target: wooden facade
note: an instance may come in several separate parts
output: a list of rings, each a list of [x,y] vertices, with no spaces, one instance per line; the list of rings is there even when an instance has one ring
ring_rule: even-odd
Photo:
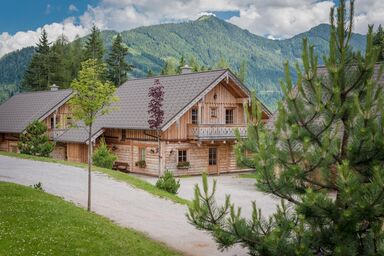
[[[249,107],[249,93],[228,78],[220,82],[188,109],[182,110],[180,116],[175,117],[173,121],[162,131],[160,140],[161,148],[158,153],[158,145],[155,130],[141,130],[105,128],[102,133],[97,139],[94,148],[96,149],[102,137],[110,149],[117,157],[119,162],[128,163],[130,172],[158,176],[159,163],[159,152],[162,157],[160,163],[162,170],[171,170],[176,176],[187,175],[196,175],[206,172],[210,174],[215,174],[244,171],[236,165],[236,160],[234,152],[236,141],[234,130],[238,129],[241,137],[246,137],[246,115],[244,109]],[[57,144],[51,155],[53,157],[70,161],[87,163],[88,158],[88,145],[84,143],[75,143],[63,142]],[[72,123],[71,113],[68,102],[57,109],[42,121],[47,125],[51,138],[59,136],[62,131],[69,128]],[[17,151],[17,135],[0,134],[0,150],[11,151]],[[270,113],[263,113],[263,118],[267,119]]]
[[[48,130],[48,136],[53,139],[54,136],[58,136],[67,129],[69,128],[72,123],[72,117],[69,105],[70,104],[66,103],[61,106],[55,110],[48,116],[41,121],[47,126]],[[19,134],[13,133],[0,133],[0,150],[3,151],[19,153],[17,144],[19,139]],[[67,158],[67,145],[58,142],[54,150],[51,154],[52,157],[59,159],[66,160]]]

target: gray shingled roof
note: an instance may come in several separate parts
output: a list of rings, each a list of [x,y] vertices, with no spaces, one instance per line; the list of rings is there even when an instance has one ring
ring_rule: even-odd
[[[119,87],[116,94],[121,100],[113,105],[118,108],[108,114],[97,119],[93,128],[93,134],[95,134],[103,128],[149,129],[147,120],[148,120],[147,106],[148,104],[148,93],[149,87],[153,86],[154,80],[157,77],[164,88],[165,95],[163,107],[164,113],[164,125],[171,121],[178,113],[184,109],[204,91],[212,84],[220,82],[227,74],[233,77],[229,70],[214,70],[214,71],[191,73],[171,76],[164,76],[140,79],[129,80]],[[87,139],[87,131],[83,128],[74,128],[67,131],[57,138],[58,141],[69,142],[85,142]],[[242,85],[241,86],[249,93],[248,89]]]
[[[0,132],[19,133],[23,132],[29,123],[35,120],[41,120],[50,114],[51,111],[65,103],[69,99],[72,92],[71,90],[59,90],[57,91],[47,91],[23,93],[18,94],[12,97],[2,104],[0,106]]]

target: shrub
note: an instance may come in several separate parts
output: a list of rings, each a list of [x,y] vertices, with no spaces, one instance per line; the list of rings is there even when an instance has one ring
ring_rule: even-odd
[[[94,165],[101,167],[110,169],[113,167],[113,163],[115,162],[117,158],[110,150],[107,146],[104,139],[101,139],[100,145],[99,146],[96,150],[92,157]]]
[[[166,191],[173,194],[177,194],[178,190],[180,187],[180,180],[176,180],[174,177],[172,172],[168,170],[167,169],[161,177],[160,177],[156,183],[156,187],[158,188]]]
[[[146,161],[144,160],[139,160],[141,161],[137,161],[135,164],[135,166],[139,167],[140,168],[145,168],[146,166]]]
[[[190,163],[189,161],[185,161],[183,162],[178,162],[177,167],[178,168],[182,169],[186,169],[190,167]]]
[[[28,125],[25,132],[21,134],[19,140],[18,147],[21,153],[30,155],[39,156],[49,157],[50,154],[53,150],[55,146],[55,143],[49,141],[49,138],[47,134],[47,128],[45,124],[37,120],[35,120]]]
[[[44,191],[43,186],[41,182],[39,182],[33,185],[34,190],[35,189],[40,191]]]

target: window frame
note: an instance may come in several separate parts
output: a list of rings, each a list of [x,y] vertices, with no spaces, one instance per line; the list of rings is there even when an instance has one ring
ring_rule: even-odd
[[[142,161],[146,161],[146,147],[139,147],[139,160]]]
[[[219,108],[215,107],[210,107],[210,117],[213,118],[217,118],[217,109]]]
[[[198,109],[197,108],[193,108],[191,111],[191,123],[194,124],[198,124],[198,115],[199,117],[198,113]]]
[[[186,149],[178,149],[177,162],[179,163],[183,162],[187,162],[188,160],[188,153]],[[180,152],[185,152],[181,154],[180,153]]]
[[[121,139],[119,140],[124,141],[127,139],[126,134],[126,129],[121,129]]]
[[[211,147],[209,148],[208,157],[208,164],[209,166],[213,166],[217,165],[217,147]],[[212,149],[215,152],[211,152]]]
[[[234,108],[226,108],[225,111],[225,124],[234,124]],[[231,122],[228,122],[229,121]]]

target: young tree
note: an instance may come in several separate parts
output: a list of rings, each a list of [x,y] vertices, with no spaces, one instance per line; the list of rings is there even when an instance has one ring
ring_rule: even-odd
[[[154,75],[154,74],[151,68],[149,68],[147,72],[147,77],[150,78],[148,77],[153,77]]]
[[[117,34],[116,38],[113,41],[112,48],[107,60],[108,68],[108,73],[107,78],[115,84],[115,86],[119,86],[127,80],[128,75],[127,73],[131,71],[133,66],[126,63],[125,58],[128,53],[128,47],[122,42],[122,38],[120,34]]]
[[[164,97],[164,88],[161,84],[159,79],[155,79],[153,86],[149,88],[148,96],[150,98],[148,106],[148,110],[149,118],[148,123],[150,129],[156,129],[156,135],[158,143],[158,162],[159,166],[158,169],[158,174],[160,178],[161,174],[161,147],[160,138],[161,126],[163,122],[164,118],[164,112],[162,109]]]
[[[35,120],[27,126],[25,132],[21,134],[19,140],[18,147],[21,153],[30,155],[39,156],[49,157],[49,155],[53,150],[55,146],[55,143],[50,142],[47,133],[47,128],[45,124],[37,120]]]
[[[110,81],[103,82],[103,78],[106,71],[105,64],[101,64],[97,59],[90,59],[83,62],[77,78],[70,84],[74,92],[73,96],[70,101],[71,106],[74,118],[77,120],[81,120],[88,129],[88,205],[87,210],[91,211],[91,184],[92,152],[92,128],[94,123],[97,118],[110,112],[112,109],[110,105],[114,102],[118,100],[114,95],[116,88]]]
[[[30,63],[25,73],[23,78],[22,87],[23,91],[34,91],[45,90],[49,88],[50,84],[50,75],[51,71],[50,69],[52,66],[50,62],[50,44],[48,41],[48,37],[47,33],[43,28],[37,47],[35,54],[34,54]]]
[[[341,0],[335,20],[334,9],[331,10],[330,55],[324,58],[326,72],[322,76],[318,71],[318,60],[314,53],[314,46],[308,47],[307,40],[303,39],[303,70],[296,64],[298,81],[295,88],[292,83],[288,63],[285,64],[286,81],[281,83],[285,99],[280,103],[273,131],[266,130],[261,119],[261,106],[254,98],[248,132],[248,139],[242,141],[238,135],[239,144],[237,148],[238,160],[246,165],[250,163],[255,166],[257,178],[257,187],[262,191],[282,199],[283,203],[271,218],[263,219],[253,203],[253,217],[248,220],[242,217],[230,202],[228,197],[224,206],[218,207],[214,199],[215,185],[211,194],[205,177],[203,180],[203,192],[196,188],[194,201],[190,207],[188,216],[191,223],[201,229],[210,231],[222,248],[227,248],[235,244],[240,244],[247,248],[250,255],[335,255],[380,255],[384,253],[383,231],[384,217],[384,118],[384,97],[382,89],[376,80],[383,75],[383,68],[374,73],[379,49],[372,46],[372,26],[368,31],[365,57],[351,51],[349,43],[352,33],[354,1],[350,1],[349,17],[346,12],[345,0]],[[251,151],[253,157],[247,157],[246,150]]]
[[[171,59],[167,59],[165,62],[163,69],[161,71],[161,75],[173,75],[177,74],[176,69],[176,67],[174,63]]]
[[[85,44],[84,56],[85,60],[91,59],[95,59],[102,64],[103,60],[104,52],[104,47],[101,33],[99,29],[94,25],[92,26],[90,35],[89,35]]]

